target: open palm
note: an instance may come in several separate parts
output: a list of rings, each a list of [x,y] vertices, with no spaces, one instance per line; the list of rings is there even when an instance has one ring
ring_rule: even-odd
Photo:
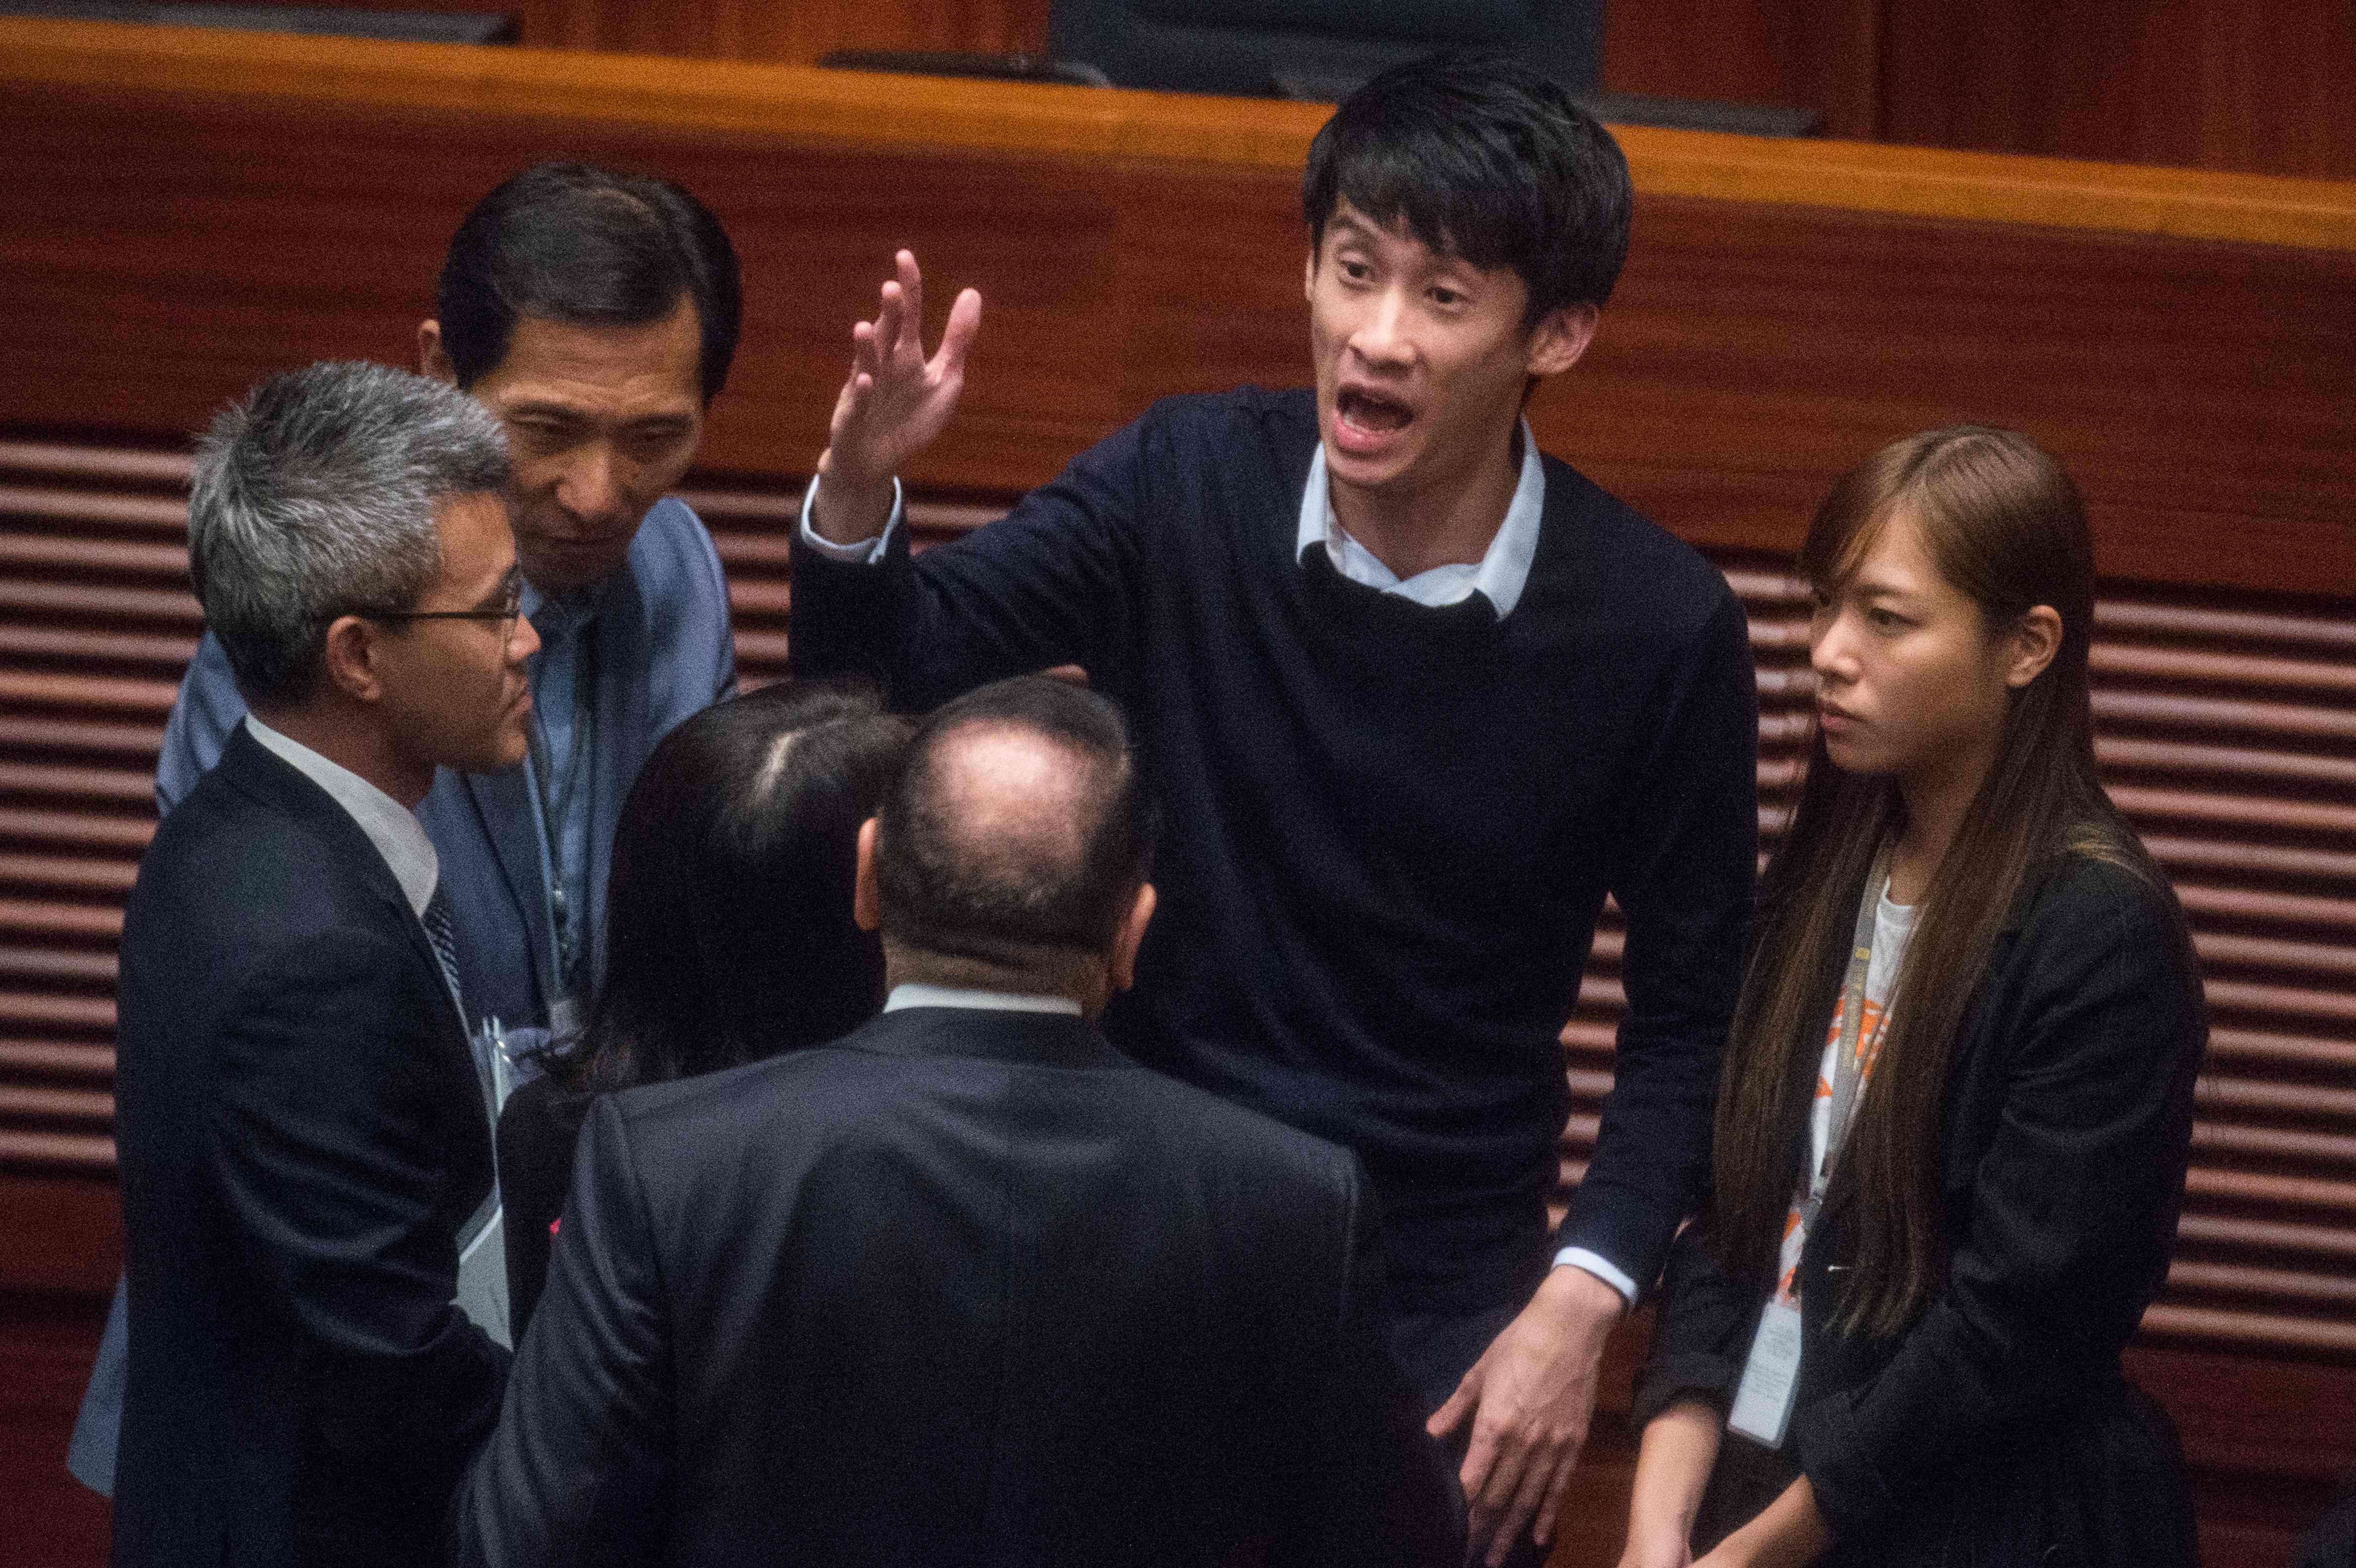
[[[894,256],[896,277],[882,285],[877,317],[855,325],[853,364],[830,422],[830,446],[819,460],[819,472],[830,486],[855,491],[889,484],[905,463],[939,435],[952,415],[961,392],[967,355],[980,323],[981,299],[970,287],[958,293],[937,351],[927,360],[922,346],[923,295],[921,273],[912,253],[903,249]]]

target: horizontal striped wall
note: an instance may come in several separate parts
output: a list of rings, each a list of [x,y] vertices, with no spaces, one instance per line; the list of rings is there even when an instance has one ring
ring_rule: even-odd
[[[2191,918],[2215,1017],[2178,1258],[2166,1296],[2146,1317],[2145,1340],[2356,1364],[2356,625],[2344,606],[2111,586],[2101,603],[2094,656],[2100,756],[2110,788],[2172,876]],[[200,624],[184,576],[185,458],[111,449],[0,442],[0,1166],[19,1174],[111,1178],[112,979],[121,906],[153,825],[152,772],[163,722]],[[1804,594],[1778,560],[1724,555],[1719,562],[1749,606],[1762,703],[1762,822],[1772,837],[1793,795],[1808,720]],[[786,652],[787,494],[711,489],[689,497],[711,524],[730,575],[741,667],[750,683],[781,674]],[[1580,1178],[1611,1080],[1622,930],[1608,913],[1564,1045],[1574,1108],[1562,1144],[1565,1183]],[[937,541],[987,520],[990,508],[919,507],[919,537]]]

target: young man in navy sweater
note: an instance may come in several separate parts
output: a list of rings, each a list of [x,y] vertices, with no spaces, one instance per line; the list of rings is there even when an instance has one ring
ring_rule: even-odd
[[[903,706],[925,706],[997,677],[1073,662],[1128,711],[1168,818],[1156,865],[1163,910],[1108,1029],[1138,1058],[1355,1149],[1384,1203],[1396,1349],[1433,1408],[1431,1431],[1456,1439],[1476,1542],[1493,1564],[1546,1543],[1587,1427],[1606,1333],[1651,1281],[1706,1172],[1711,1102],[1754,872],[1756,706],[1742,606],[1699,556],[1559,462],[1537,453],[1520,413],[1531,388],[1580,359],[1624,257],[1631,197],[1624,160],[1606,132],[1544,79],[1506,60],[1454,59],[1400,67],[1345,101],[1312,145],[1303,184],[1313,391],[1171,398],[1091,450],[993,526],[911,560],[894,476],[951,417],[981,301],[963,292],[929,360],[920,346],[920,274],[905,251],[855,350],[796,542],[793,639],[798,671],[879,674]],[[1558,1233],[1545,1218],[1569,1097],[1558,1042],[1607,891],[1627,918],[1616,1079],[1590,1168]]]

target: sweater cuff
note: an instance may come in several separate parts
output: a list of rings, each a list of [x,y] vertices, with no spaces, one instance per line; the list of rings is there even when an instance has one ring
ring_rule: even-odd
[[[817,532],[813,525],[814,502],[820,480],[815,478],[806,489],[799,512],[798,542],[830,560],[869,566],[882,562],[893,535],[904,518],[904,500],[899,478],[893,478],[894,497],[892,508],[884,528],[871,539],[843,544],[827,539]]]
[[[1579,1268],[1612,1286],[1632,1308],[1635,1305],[1639,1293],[1636,1283],[1626,1273],[1603,1256],[1587,1248],[1576,1246],[1565,1246],[1556,1253],[1553,1262],[1556,1266],[1569,1265]]]

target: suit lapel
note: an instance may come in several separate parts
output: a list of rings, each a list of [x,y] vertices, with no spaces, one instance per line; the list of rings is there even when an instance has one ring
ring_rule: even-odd
[[[300,823],[330,842],[332,851],[356,871],[369,897],[381,904],[388,918],[398,925],[413,955],[434,978],[434,989],[447,1026],[444,1036],[465,1066],[469,1080],[477,1076],[463,1017],[443,980],[441,965],[422,924],[374,842],[336,800],[298,769],[266,748],[241,724],[224,746],[218,768],[228,782],[264,806]]]

